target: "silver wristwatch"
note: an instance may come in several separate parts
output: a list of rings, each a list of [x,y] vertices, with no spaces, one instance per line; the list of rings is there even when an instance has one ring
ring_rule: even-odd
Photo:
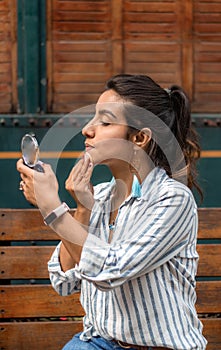
[[[62,204],[55,209],[49,214],[44,218],[44,222],[46,225],[50,225],[51,224],[57,219],[70,210],[69,206],[64,202]]]

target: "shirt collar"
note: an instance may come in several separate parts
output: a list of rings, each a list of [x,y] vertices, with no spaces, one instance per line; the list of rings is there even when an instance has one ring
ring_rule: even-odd
[[[150,193],[155,190],[153,189],[159,188],[158,186],[164,181],[167,176],[165,170],[157,167],[155,167],[146,177],[142,183],[141,185],[136,175],[134,174],[132,186],[131,193],[125,202],[128,202],[131,198],[135,198],[139,200],[143,199],[144,200],[148,200]],[[94,196],[96,200],[101,201],[106,201],[110,199],[113,189],[115,185],[115,179],[113,176],[110,182],[98,185],[99,189],[98,193],[95,192]]]
[[[143,198],[145,200],[149,200],[149,198],[153,192],[158,191],[161,187],[164,181],[166,181],[168,177],[165,170],[161,168],[157,167],[153,168],[144,180],[141,185],[141,198]]]
[[[141,196],[141,184],[140,184],[138,179],[136,175],[134,173],[132,187],[130,197],[129,195],[128,199],[131,198],[140,198]],[[113,177],[110,183],[111,189],[112,189],[115,184],[115,178]]]
[[[141,196],[141,186],[139,181],[136,175],[134,175],[132,187],[131,193],[131,197],[138,198],[142,197]]]

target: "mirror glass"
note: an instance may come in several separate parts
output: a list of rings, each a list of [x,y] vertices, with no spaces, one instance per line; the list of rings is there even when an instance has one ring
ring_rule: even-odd
[[[25,134],[22,139],[21,144],[21,148],[23,160],[24,162],[28,167],[33,168],[38,171],[42,172],[43,170],[42,166],[39,164],[41,163],[39,160],[39,148],[37,140],[34,134]]]

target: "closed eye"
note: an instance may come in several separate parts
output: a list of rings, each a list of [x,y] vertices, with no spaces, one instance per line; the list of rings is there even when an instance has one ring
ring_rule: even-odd
[[[101,125],[104,126],[108,126],[112,123],[101,121]]]

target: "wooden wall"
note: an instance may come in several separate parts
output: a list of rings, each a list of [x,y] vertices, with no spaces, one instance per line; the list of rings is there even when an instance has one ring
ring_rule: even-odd
[[[193,84],[194,110],[197,111],[207,112],[211,111],[220,113],[221,109],[221,1],[211,0],[213,1],[195,0],[193,2],[193,46],[192,60],[193,72]]]
[[[192,100],[192,108],[193,112],[217,113],[221,112],[221,0],[92,0],[46,0],[47,21],[47,55],[47,111],[53,113],[66,113],[83,105],[94,103],[102,89],[107,78],[114,74],[123,72],[148,74],[165,87],[175,83],[182,85],[189,94]],[[17,72],[16,31],[17,25],[16,0],[0,0],[0,113],[17,112]]]
[[[221,112],[221,1],[213,0],[176,0],[156,1],[118,0],[72,1],[50,0],[48,8],[49,18],[49,45],[51,52],[48,62],[50,69],[49,103],[52,111],[57,112],[69,111],[86,103],[94,102],[102,88],[104,80],[113,74],[122,72],[135,73],[142,73],[150,75],[160,83],[165,86],[175,83],[181,84],[188,92],[192,99],[193,112]]]
[[[113,21],[117,22],[117,17],[121,17],[121,10],[119,7],[121,0],[116,1],[68,1],[52,0],[48,2],[48,12],[50,19],[48,17],[48,52],[51,52],[48,57],[48,71],[49,77],[48,98],[51,111],[58,112],[69,112],[80,106],[94,103],[102,89],[107,78],[113,74],[116,59],[114,57],[115,36],[116,29]],[[116,71],[122,70],[120,66]]]
[[[0,113],[10,113],[16,108],[17,98],[16,74],[17,70],[16,58],[17,58],[16,31],[16,12],[15,0],[1,0],[0,3]]]

